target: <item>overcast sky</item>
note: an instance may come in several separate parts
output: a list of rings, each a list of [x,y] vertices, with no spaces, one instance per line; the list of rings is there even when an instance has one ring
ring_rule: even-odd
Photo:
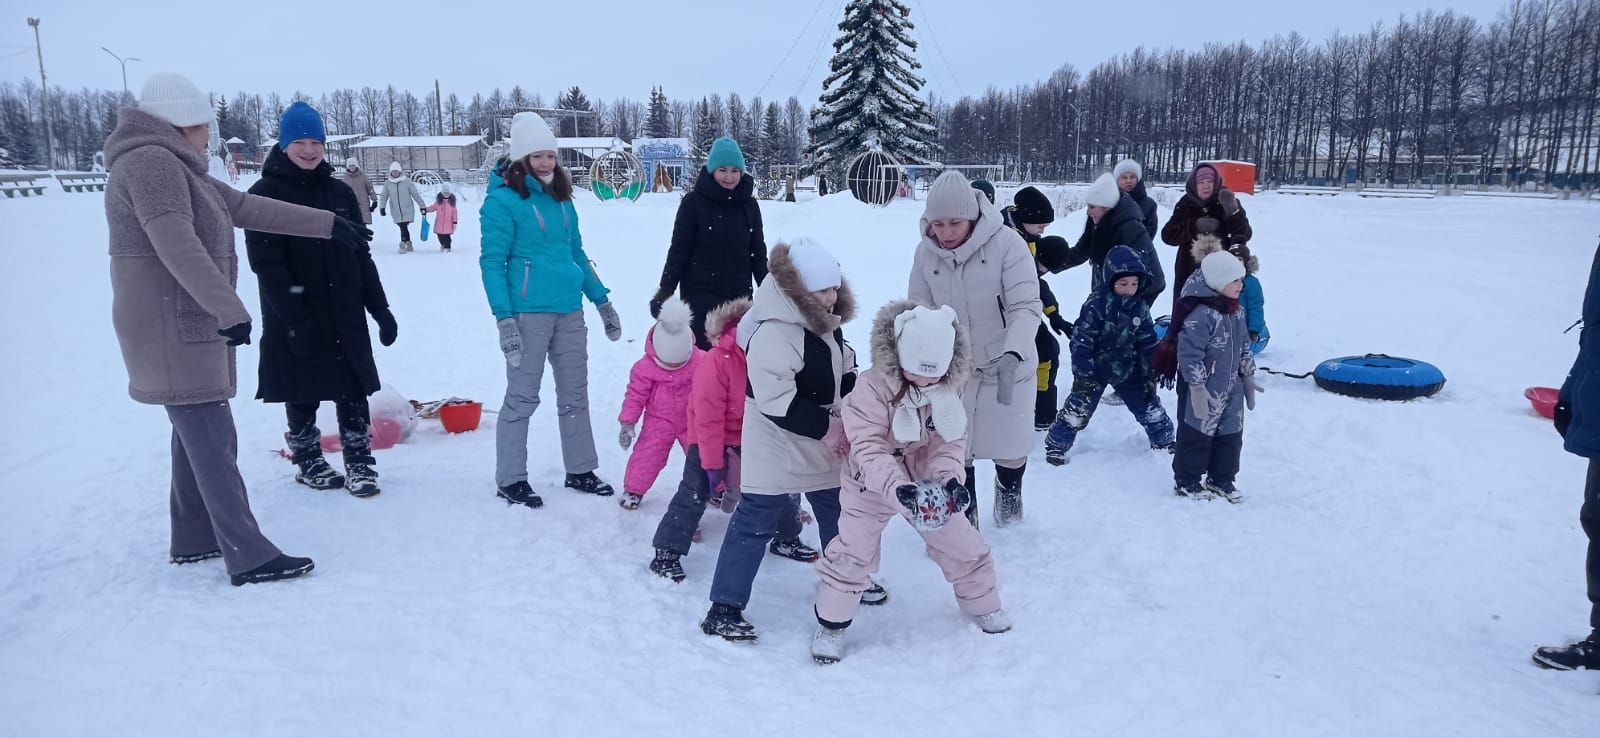
[[[314,95],[334,88],[393,85],[422,94],[437,77],[446,95],[520,86],[551,101],[556,91],[577,83],[593,99],[625,96],[645,101],[652,85],[663,85],[669,97],[686,98],[716,93],[782,99],[795,94],[808,104],[819,94],[845,0],[682,0],[675,2],[624,0],[458,2],[454,0],[324,1],[298,5],[274,2],[127,0],[4,0],[0,14],[0,79],[12,82],[38,73],[29,16],[40,17],[46,69],[51,85],[114,89],[122,85],[120,67],[101,47],[142,60],[128,64],[129,85],[136,95],[147,72],[179,71],[214,93],[304,91]],[[1428,8],[1452,8],[1486,23],[1506,4],[1504,0],[1346,0],[1306,3],[1281,0],[1226,0],[1222,2],[1159,2],[1016,0],[909,0],[928,90],[950,98],[1042,80],[1065,62],[1083,70],[1136,46],[1197,48],[1208,42],[1259,41],[1294,30],[1318,43],[1336,29],[1352,32]]]

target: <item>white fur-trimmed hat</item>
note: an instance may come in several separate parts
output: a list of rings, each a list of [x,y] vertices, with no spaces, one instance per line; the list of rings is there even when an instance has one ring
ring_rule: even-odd
[[[1117,163],[1112,172],[1113,179],[1119,178],[1123,173],[1131,171],[1135,174],[1136,178],[1142,179],[1142,167],[1140,163],[1132,159],[1124,159]]]

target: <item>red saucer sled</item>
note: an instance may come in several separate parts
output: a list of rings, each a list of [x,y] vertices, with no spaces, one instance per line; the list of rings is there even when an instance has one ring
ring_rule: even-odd
[[[1559,388],[1535,386],[1526,389],[1524,395],[1531,403],[1534,410],[1540,415],[1548,419],[1553,419],[1555,406],[1559,398]]]

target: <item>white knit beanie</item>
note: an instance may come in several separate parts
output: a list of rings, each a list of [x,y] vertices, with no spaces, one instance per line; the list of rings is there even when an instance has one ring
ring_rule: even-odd
[[[359,168],[359,161],[358,157],[354,155],[351,155],[345,158],[345,167],[348,169],[354,169]]]
[[[910,373],[925,377],[942,378],[948,371],[954,353],[957,313],[947,305],[934,309],[923,306],[917,306],[896,316],[894,325],[900,368]]]
[[[511,161],[517,161],[533,153],[540,151],[558,152],[557,138],[539,114],[531,112],[521,112],[514,115],[511,126],[511,137],[508,154]]]
[[[403,168],[398,161],[392,161],[388,168],[388,172],[393,173],[399,172],[403,172]]]
[[[969,220],[978,220],[980,213],[980,206],[977,200],[986,196],[981,192],[972,188],[966,177],[956,170],[948,170],[937,178],[928,193],[922,219],[926,221],[955,218]]]
[[[1114,176],[1110,174],[1103,174],[1094,181],[1086,194],[1085,199],[1086,205],[1108,208],[1116,207],[1122,194],[1115,182]]]
[[[690,326],[692,316],[690,308],[680,299],[674,298],[662,303],[658,318],[651,335],[651,342],[657,359],[665,364],[680,365],[689,360],[694,346],[694,338]]]
[[[184,76],[169,72],[158,72],[147,78],[142,88],[138,106],[142,110],[163,120],[176,127],[189,127],[213,122],[215,116],[209,97]]]
[[[1218,251],[1207,255],[1202,261],[1200,267],[1203,279],[1206,285],[1220,294],[1227,285],[1246,276],[1246,269],[1243,263],[1236,257],[1226,251]]]
[[[789,258],[796,270],[806,291],[813,292],[839,287],[842,283],[842,271],[836,259],[826,248],[808,238],[800,238],[788,244]]]
[[[1112,172],[1113,179],[1119,179],[1123,173],[1132,171],[1138,179],[1142,179],[1142,167],[1137,161],[1130,159],[1125,159],[1117,163]]]

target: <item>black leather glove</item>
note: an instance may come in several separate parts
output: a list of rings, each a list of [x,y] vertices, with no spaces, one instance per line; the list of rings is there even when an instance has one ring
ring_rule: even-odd
[[[315,350],[315,331],[311,323],[307,322],[290,324],[287,329],[286,338],[289,350],[292,355],[299,358],[308,358],[312,356]]]
[[[1052,330],[1059,335],[1064,335],[1070,338],[1073,332],[1074,326],[1072,322],[1067,320],[1057,313],[1054,313],[1048,316]]]
[[[230,346],[247,345],[251,343],[251,323],[247,321],[217,331],[219,335],[224,336],[227,340],[226,344]]]
[[[390,309],[383,308],[373,313],[373,317],[379,328],[379,339],[381,344],[386,347],[393,345],[397,337],[397,323]]]
[[[1572,410],[1570,404],[1564,401],[1558,401],[1554,409],[1554,414],[1553,419],[1555,428],[1560,435],[1565,438],[1572,419]]]
[[[662,286],[652,298],[649,304],[650,314],[652,318],[659,318],[659,314],[663,303],[673,295],[674,290]]]
[[[336,215],[331,236],[332,239],[352,248],[364,247],[372,240],[373,232],[364,225]]]

